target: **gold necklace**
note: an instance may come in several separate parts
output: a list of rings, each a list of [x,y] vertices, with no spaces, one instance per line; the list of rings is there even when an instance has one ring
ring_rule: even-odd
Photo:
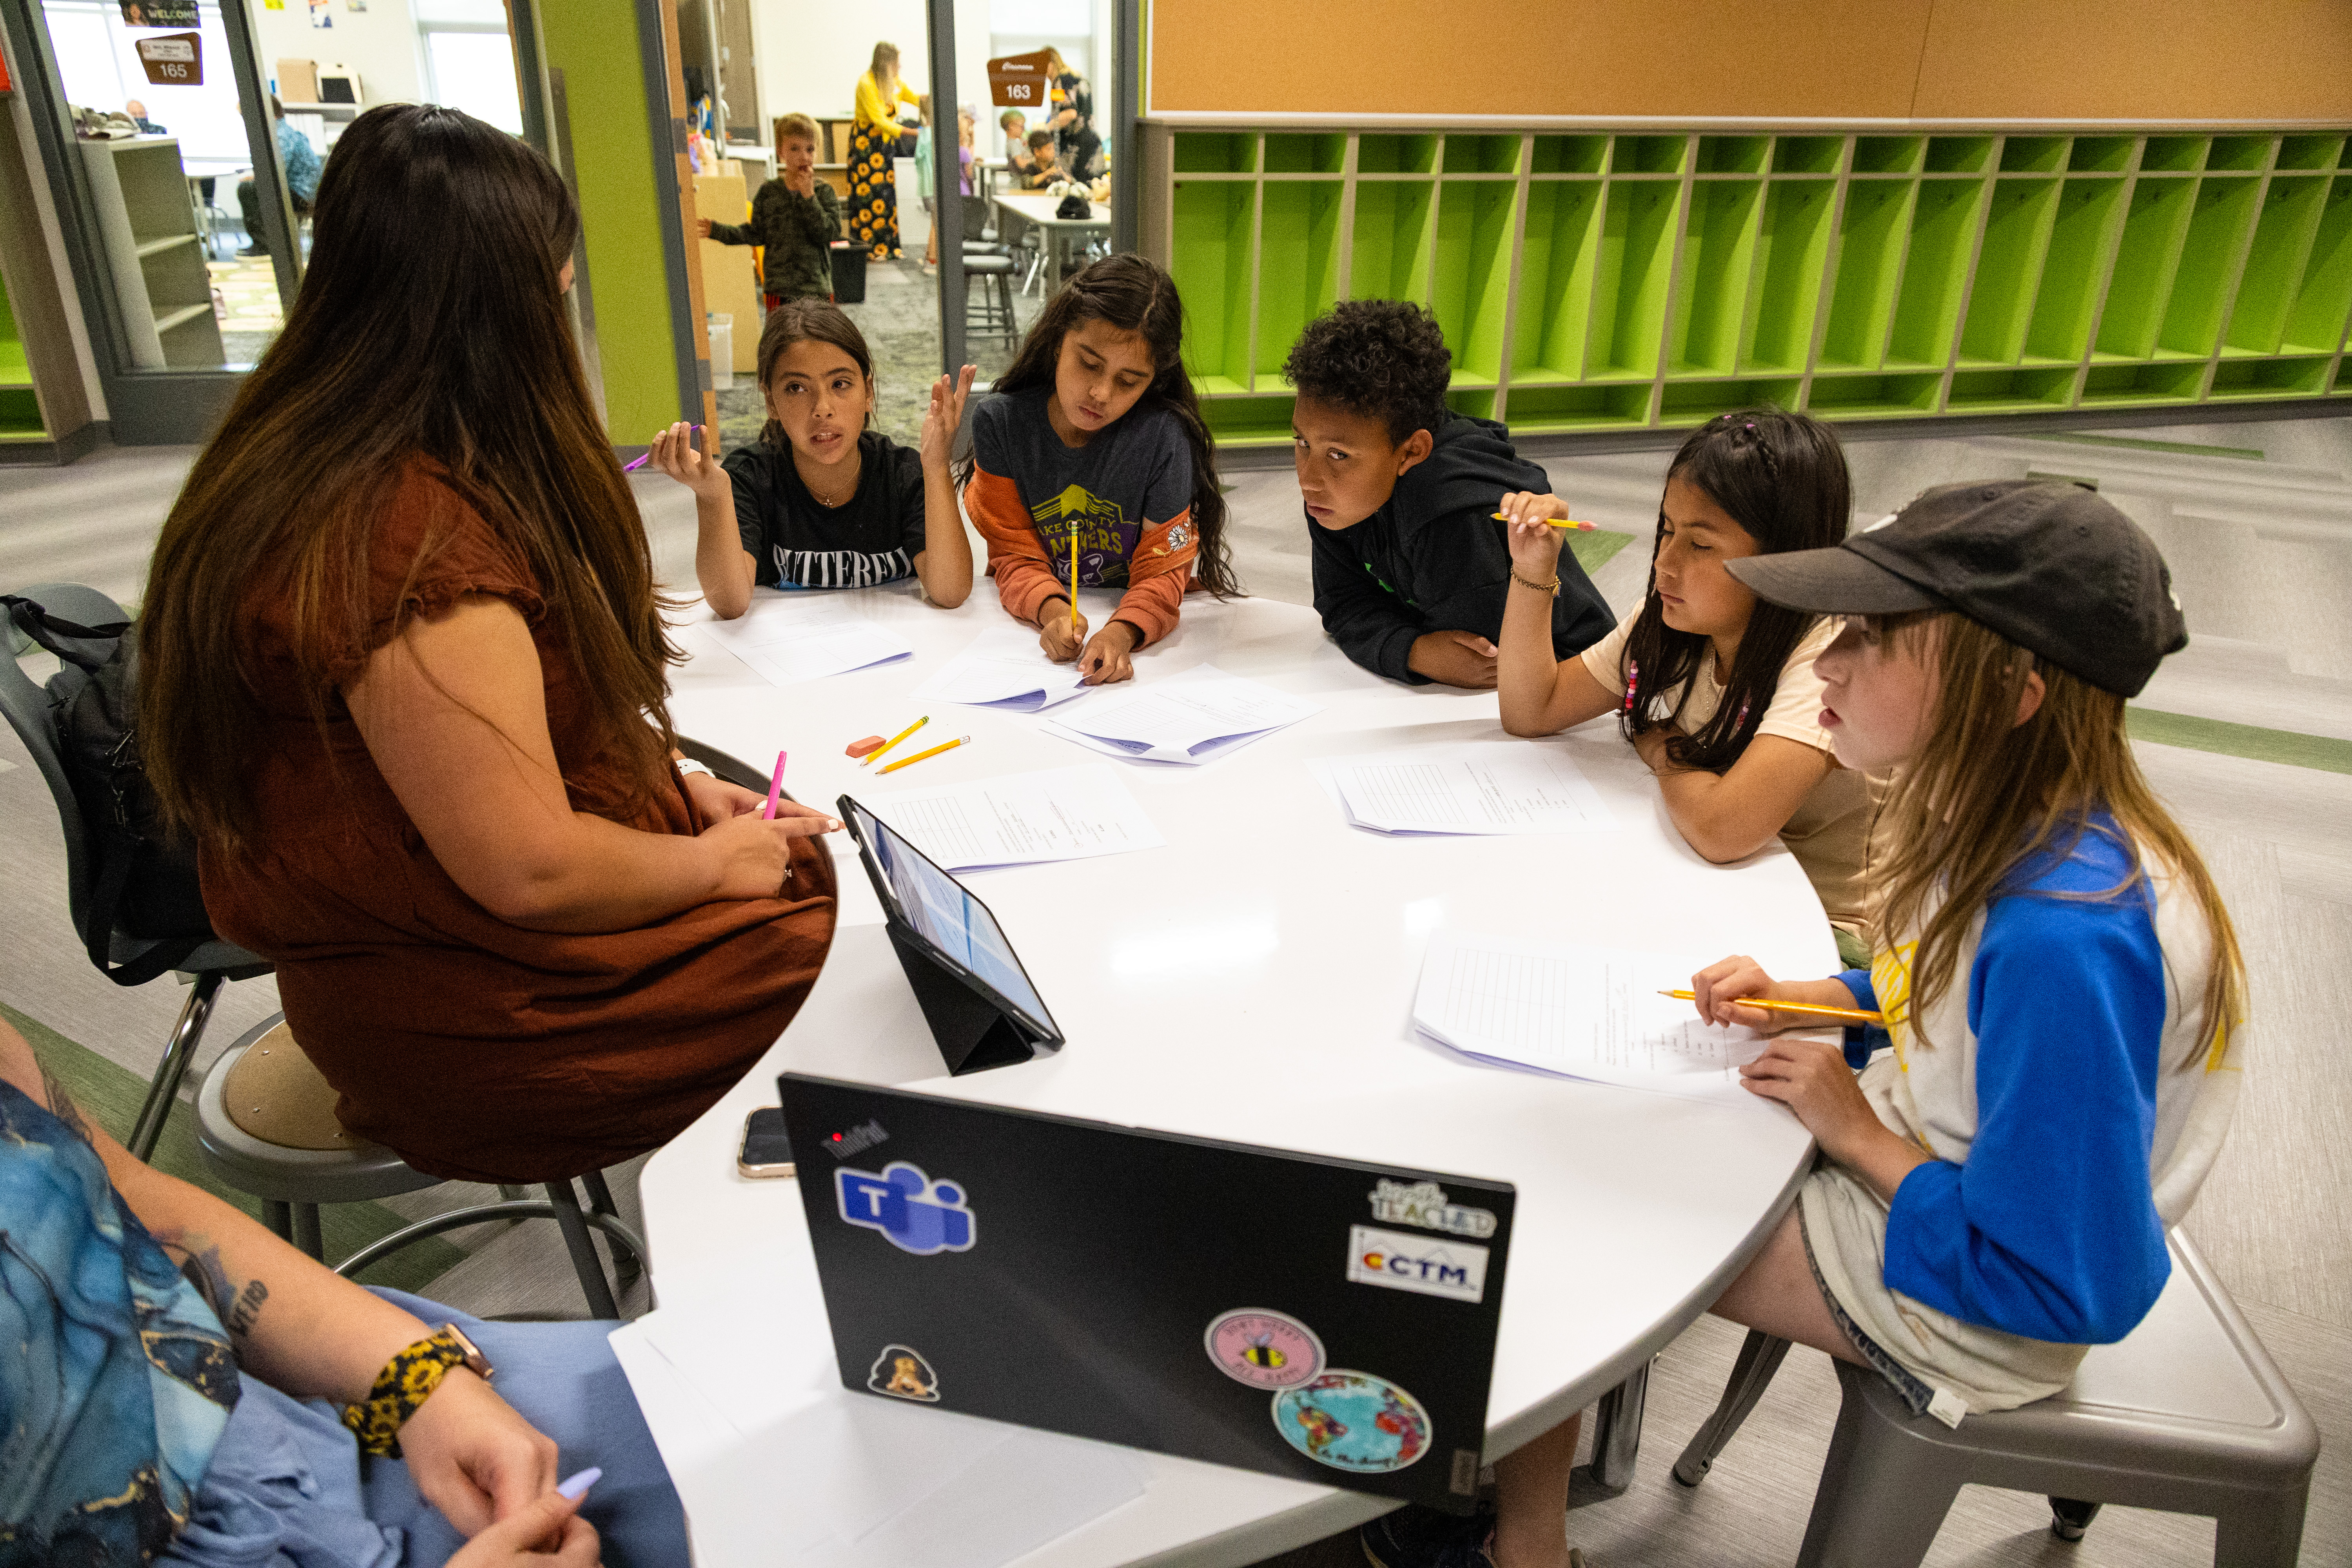
[[[801,473],[803,483],[814,499],[822,506],[829,510],[836,509],[853,496],[862,475],[862,454],[858,454],[853,458],[855,466],[848,479],[845,489],[842,492],[839,500],[831,499],[820,492],[805,473]]]

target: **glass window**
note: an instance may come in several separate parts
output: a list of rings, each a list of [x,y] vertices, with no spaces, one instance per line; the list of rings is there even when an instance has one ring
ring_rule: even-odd
[[[512,46],[505,31],[446,30],[426,26],[423,31],[432,100],[443,105],[459,109],[520,137],[523,129]]]

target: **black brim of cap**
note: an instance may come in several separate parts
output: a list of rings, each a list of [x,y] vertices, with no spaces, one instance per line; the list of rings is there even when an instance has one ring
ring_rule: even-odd
[[[1945,600],[1850,549],[1842,546],[1732,559],[1723,563],[1733,576],[1768,603],[1792,609],[1832,615],[1886,615],[1948,607]]]

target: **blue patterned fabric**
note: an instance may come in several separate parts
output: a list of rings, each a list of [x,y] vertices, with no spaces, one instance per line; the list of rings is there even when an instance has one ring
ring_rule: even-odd
[[[62,1561],[100,1568],[145,1563],[164,1548],[187,1521],[193,1499],[240,1394],[238,1373],[223,1327],[210,1307],[112,1190],[103,1164],[88,1142],[28,1096],[0,1080],[0,1565]]]

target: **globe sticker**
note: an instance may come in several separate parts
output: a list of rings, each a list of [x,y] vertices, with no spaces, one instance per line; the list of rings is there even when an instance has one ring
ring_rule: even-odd
[[[1300,1321],[1275,1310],[1244,1308],[1223,1313],[1210,1322],[1203,1338],[1208,1356],[1223,1373],[1248,1386],[1263,1390],[1285,1390],[1315,1377],[1325,1366],[1325,1350],[1318,1337]]]
[[[1360,1474],[1389,1473],[1410,1466],[1429,1450],[1433,1425],[1426,1412],[1410,1394],[1390,1381],[1361,1372],[1333,1368],[1298,1386],[1276,1393],[1272,1402],[1272,1418],[1286,1442],[1307,1457],[1327,1466]]]

